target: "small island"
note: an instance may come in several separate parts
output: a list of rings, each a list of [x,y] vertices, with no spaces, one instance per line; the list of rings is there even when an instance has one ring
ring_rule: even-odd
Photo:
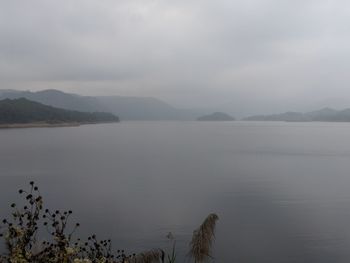
[[[219,112],[214,112],[214,113],[197,118],[197,121],[234,121],[235,119],[235,118],[225,113]]]
[[[23,98],[17,99],[8,99],[0,100],[0,128],[15,128],[38,127],[76,126],[83,124],[106,123],[115,122],[119,122],[119,118],[111,113],[101,112],[84,112],[68,110],[49,106]]]

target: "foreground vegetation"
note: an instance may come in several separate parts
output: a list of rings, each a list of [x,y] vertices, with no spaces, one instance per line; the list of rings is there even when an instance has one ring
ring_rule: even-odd
[[[11,204],[13,210],[10,218],[2,220],[2,224],[0,228],[0,235],[3,239],[6,247],[4,252],[0,256],[0,263],[116,263],[142,263],[163,262],[172,263],[176,262],[176,242],[170,232],[167,237],[174,242],[170,253],[166,253],[163,249],[155,249],[137,254],[129,254],[122,250],[113,250],[111,239],[99,240],[94,234],[90,236],[84,241],[79,238],[73,238],[75,231],[80,225],[79,223],[71,224],[70,220],[73,212],[71,210],[65,211],[55,210],[51,210],[44,207],[44,203],[38,187],[34,182],[30,182],[30,186],[28,191],[20,189],[19,193],[23,198],[25,202],[23,205]],[[214,236],[215,225],[219,217],[215,214],[210,214],[201,225],[198,229],[194,231],[190,246],[189,258],[196,263],[204,262],[212,258],[210,252]],[[42,242],[44,235],[46,240]]]

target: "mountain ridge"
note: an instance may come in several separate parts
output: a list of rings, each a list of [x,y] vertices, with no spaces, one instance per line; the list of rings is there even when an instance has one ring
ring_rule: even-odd
[[[88,112],[102,111],[103,112],[110,112],[119,116],[123,120],[195,120],[202,112],[198,110],[182,109],[174,107],[163,101],[152,97],[139,97],[117,96],[85,96],[69,93],[67,93],[54,89],[46,90],[33,92],[31,91],[7,90],[0,91],[0,99],[14,99],[23,97],[43,104],[55,107],[73,110]]]
[[[298,122],[311,122],[315,121],[326,122],[350,122],[350,107],[342,110],[337,110],[327,107],[326,107],[319,110],[302,113],[303,112],[286,112],[277,114],[265,115],[255,115],[244,118],[241,120],[248,121],[277,121]]]

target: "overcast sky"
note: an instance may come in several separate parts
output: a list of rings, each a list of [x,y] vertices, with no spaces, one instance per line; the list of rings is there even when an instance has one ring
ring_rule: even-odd
[[[350,1],[340,0],[132,0],[0,0],[0,89],[28,89],[35,90],[54,88],[85,95],[117,95],[150,96],[160,98],[176,106],[187,107],[205,107],[228,111],[233,114],[241,115],[289,110],[303,110],[326,106],[340,107],[350,106]]]

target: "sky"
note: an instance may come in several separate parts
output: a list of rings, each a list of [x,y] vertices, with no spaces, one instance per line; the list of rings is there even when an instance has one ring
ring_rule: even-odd
[[[12,89],[31,90],[54,89],[85,95],[107,95],[148,96],[160,98],[177,107],[218,109],[240,116],[261,113],[271,113],[290,110],[304,111],[327,106],[337,108],[350,107],[350,1],[340,0],[128,0],[0,0],[0,89]]]

